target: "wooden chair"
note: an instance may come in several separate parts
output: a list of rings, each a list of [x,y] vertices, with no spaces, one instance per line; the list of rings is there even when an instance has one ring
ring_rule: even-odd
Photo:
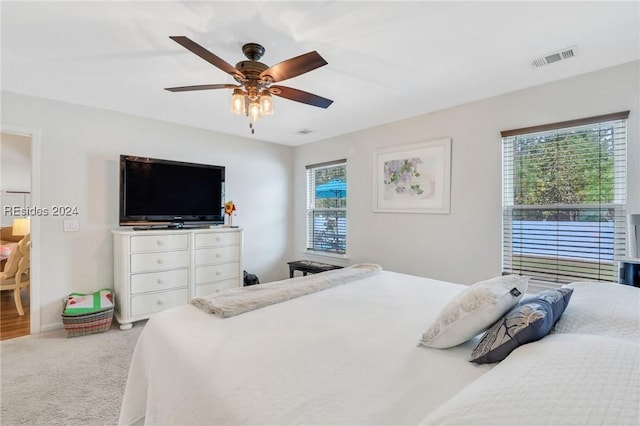
[[[26,235],[18,244],[16,248],[11,253],[4,270],[0,275],[1,279],[0,286],[0,290],[13,290],[14,302],[20,316],[24,315],[24,311],[21,300],[21,289],[30,286],[30,235]],[[17,263],[17,267],[13,266]]]

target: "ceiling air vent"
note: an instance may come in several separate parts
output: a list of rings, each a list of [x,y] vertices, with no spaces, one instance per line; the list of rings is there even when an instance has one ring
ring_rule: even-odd
[[[554,52],[543,57],[535,59],[532,64],[535,68],[539,67],[564,60],[569,59],[577,55],[577,46],[572,46],[556,52]]]

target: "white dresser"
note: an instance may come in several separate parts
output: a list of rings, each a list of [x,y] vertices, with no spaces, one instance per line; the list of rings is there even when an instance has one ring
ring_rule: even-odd
[[[134,321],[146,319],[156,312],[188,303],[192,298],[209,294],[228,288],[243,286],[242,249],[242,228],[232,228],[216,227],[208,229],[155,230],[135,231],[128,229],[114,230],[114,289],[116,306],[115,315],[122,331],[131,328]]]

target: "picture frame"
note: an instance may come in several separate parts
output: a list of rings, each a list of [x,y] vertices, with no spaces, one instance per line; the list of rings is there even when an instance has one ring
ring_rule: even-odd
[[[379,213],[409,213],[450,214],[451,162],[451,138],[443,138],[426,142],[377,150],[374,153],[374,178],[373,211]]]

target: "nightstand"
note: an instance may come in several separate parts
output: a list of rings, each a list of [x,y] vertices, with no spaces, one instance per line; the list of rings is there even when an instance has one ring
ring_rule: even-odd
[[[619,262],[619,278],[618,282],[621,284],[629,285],[637,287],[640,287],[640,258],[622,258]]]

